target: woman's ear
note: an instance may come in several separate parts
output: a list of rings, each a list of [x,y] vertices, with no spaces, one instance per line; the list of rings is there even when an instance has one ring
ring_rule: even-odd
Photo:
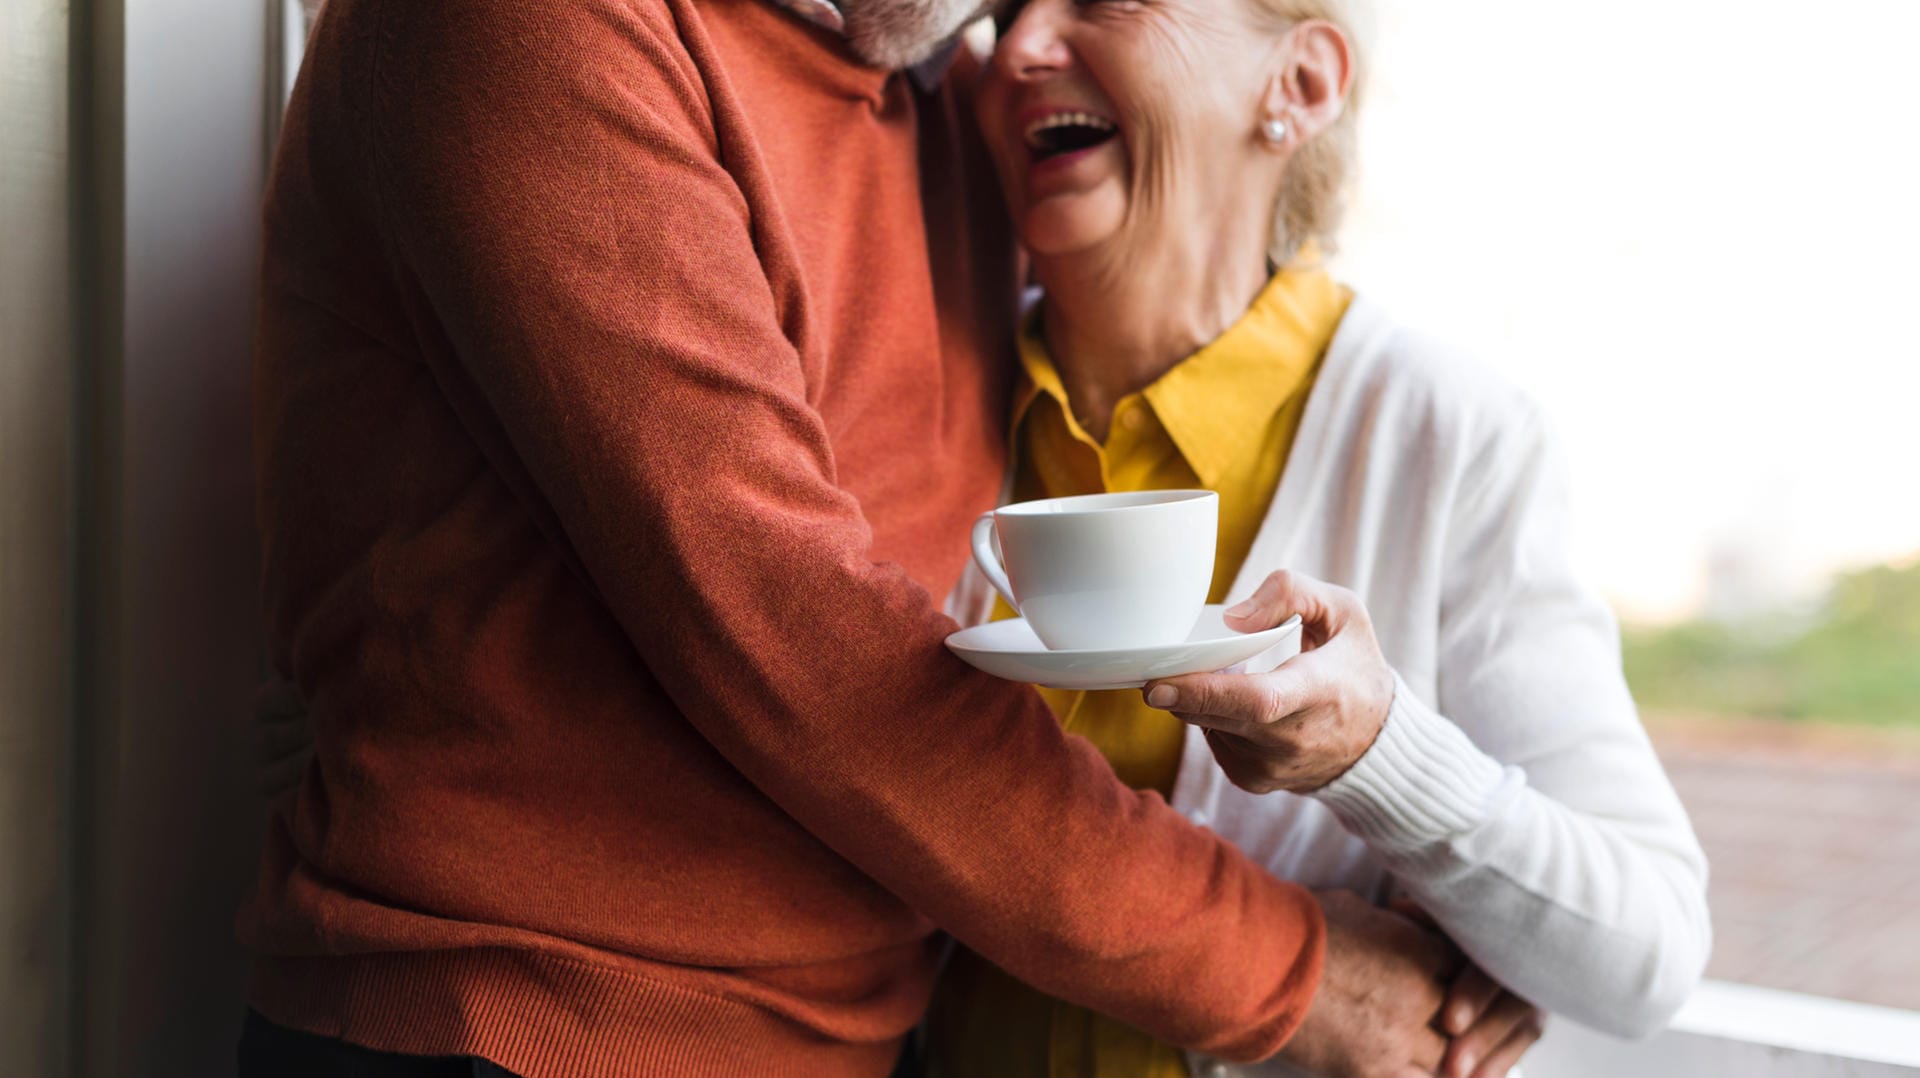
[[[1351,42],[1337,26],[1323,20],[1309,20],[1291,27],[1278,51],[1278,68],[1270,79],[1263,104],[1263,132],[1274,149],[1293,148],[1317,135],[1338,121],[1353,83],[1354,69]]]

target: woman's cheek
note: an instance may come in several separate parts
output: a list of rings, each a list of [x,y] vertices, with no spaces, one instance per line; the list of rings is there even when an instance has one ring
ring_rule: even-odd
[[[1181,173],[1180,128],[1177,117],[1164,107],[1144,107],[1137,110],[1128,132],[1128,149],[1133,171],[1133,186],[1142,205],[1137,209],[1148,209],[1165,204]]]

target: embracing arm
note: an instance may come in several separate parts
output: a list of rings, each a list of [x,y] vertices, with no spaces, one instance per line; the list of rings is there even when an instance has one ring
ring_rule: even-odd
[[[1251,601],[1239,624],[1264,627],[1299,612],[1306,621],[1306,653],[1266,675],[1177,678],[1149,689],[1148,699],[1203,727],[1222,767],[1236,784],[1256,792],[1286,789],[1315,796],[1372,849],[1413,898],[1493,978],[1528,1001],[1608,1032],[1639,1036],[1664,1025],[1697,984],[1710,948],[1705,858],[1640,723],[1620,670],[1616,629],[1604,606],[1577,585],[1565,557],[1563,486],[1549,440],[1531,410],[1497,436],[1469,469],[1468,489],[1453,502],[1440,595],[1438,708],[1413,696],[1382,658],[1365,608],[1352,592],[1293,574],[1275,573]]]
[[[941,646],[952,625],[899,567],[875,562],[859,504],[836,483],[832,449],[760,258],[766,242],[724,155],[750,153],[738,126],[725,130],[674,19],[697,20],[690,5],[596,0],[550,5],[424,2],[388,5],[381,32],[407,52],[371,73],[370,155],[387,233],[432,377],[565,548],[685,719],[766,796],[854,865],[972,947],[1045,990],[1096,1007],[1178,1042],[1248,1059],[1273,1052],[1299,1022],[1319,977],[1323,924],[1310,894],[1272,881],[1230,847],[1121,783],[1086,742],[1066,737],[1035,693],[969,670]]]

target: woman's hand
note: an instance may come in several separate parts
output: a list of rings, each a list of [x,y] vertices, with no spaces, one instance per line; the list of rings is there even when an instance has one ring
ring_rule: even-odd
[[[1204,729],[1222,770],[1237,785],[1254,793],[1314,791],[1342,775],[1371,747],[1384,722],[1394,694],[1394,676],[1379,648],[1365,607],[1352,591],[1284,570],[1271,574],[1252,597],[1227,613],[1228,626],[1247,633],[1274,627],[1295,614],[1302,616],[1302,654],[1266,674],[1194,674],[1152,682],[1145,689],[1146,702]]]

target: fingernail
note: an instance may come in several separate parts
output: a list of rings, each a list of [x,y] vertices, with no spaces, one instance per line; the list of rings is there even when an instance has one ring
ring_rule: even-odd
[[[1449,1020],[1449,1026],[1459,1033],[1464,1033],[1469,1026],[1472,1016],[1470,1007],[1465,1004],[1454,1007]]]
[[[1251,615],[1256,609],[1255,600],[1248,598],[1228,608],[1224,612],[1225,616],[1242,617]]]
[[[1458,1057],[1457,1073],[1461,1075],[1469,1075],[1473,1074],[1476,1061],[1472,1053],[1464,1053]]]
[[[1159,685],[1152,688],[1147,694],[1146,701],[1150,706],[1164,710],[1169,710],[1177,704],[1178,694],[1173,687],[1165,685]]]

